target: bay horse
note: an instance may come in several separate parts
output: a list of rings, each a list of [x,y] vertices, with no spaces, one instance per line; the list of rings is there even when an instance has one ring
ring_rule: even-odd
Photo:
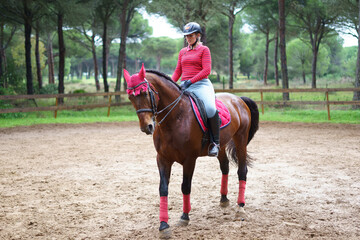
[[[169,76],[154,70],[145,70],[143,64],[140,72],[131,76],[124,68],[124,77],[128,86],[127,91],[129,99],[135,108],[139,121],[141,131],[153,135],[153,140],[157,155],[157,164],[160,176],[159,192],[160,196],[160,237],[169,237],[171,233],[168,221],[168,187],[173,163],[177,162],[183,166],[183,179],[181,187],[183,195],[183,213],[180,219],[179,225],[186,226],[189,222],[191,184],[196,160],[199,156],[207,156],[209,143],[202,144],[203,133],[193,112],[190,101],[178,85]],[[220,205],[225,207],[229,205],[229,201],[227,197],[228,187],[229,160],[234,160],[238,167],[239,190],[237,204],[238,204],[237,215],[242,218],[246,215],[244,210],[245,200],[245,191],[248,161],[247,154],[247,146],[258,129],[259,113],[256,103],[249,98],[236,96],[228,93],[216,94],[216,98],[221,100],[228,109],[231,115],[231,122],[220,131],[220,150],[218,156],[222,176],[220,192],[221,194]]]

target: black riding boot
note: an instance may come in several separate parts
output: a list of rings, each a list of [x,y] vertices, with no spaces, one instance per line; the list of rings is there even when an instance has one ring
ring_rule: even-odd
[[[217,157],[219,152],[220,144],[220,120],[219,115],[217,110],[216,113],[212,118],[208,118],[209,128],[210,137],[211,143],[210,143],[208,155]]]

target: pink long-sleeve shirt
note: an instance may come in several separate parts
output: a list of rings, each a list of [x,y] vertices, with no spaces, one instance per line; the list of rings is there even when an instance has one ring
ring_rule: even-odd
[[[211,56],[209,48],[203,45],[199,45],[193,49],[186,47],[180,50],[177,65],[175,70],[172,76],[173,81],[177,81],[181,77],[181,81],[189,80],[193,83],[203,79],[207,78],[211,71]]]

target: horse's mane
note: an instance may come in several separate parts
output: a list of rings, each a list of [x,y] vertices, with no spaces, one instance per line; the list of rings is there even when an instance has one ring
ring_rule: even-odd
[[[181,90],[180,86],[175,82],[166,74],[162,72],[155,70],[149,69],[151,70],[146,70],[146,72],[155,74],[161,77],[162,77],[167,80],[177,88],[180,90]]]

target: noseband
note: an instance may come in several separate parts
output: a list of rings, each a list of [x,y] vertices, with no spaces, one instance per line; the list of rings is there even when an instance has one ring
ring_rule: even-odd
[[[184,92],[182,91],[180,95],[177,99],[161,110],[159,111],[157,111],[157,105],[155,99],[155,94],[158,95],[160,94],[150,85],[150,84],[145,78],[144,81],[139,83],[135,87],[127,88],[129,90],[135,90],[135,89],[143,84],[147,84],[147,89],[149,93],[151,106],[151,109],[149,108],[138,109],[136,112],[137,114],[145,112],[149,112],[153,113],[153,121],[156,122],[156,118],[158,114],[160,114],[167,109],[172,106],[172,107],[163,118],[162,120],[156,123],[159,125],[160,127],[160,125],[166,118],[179,102]]]

